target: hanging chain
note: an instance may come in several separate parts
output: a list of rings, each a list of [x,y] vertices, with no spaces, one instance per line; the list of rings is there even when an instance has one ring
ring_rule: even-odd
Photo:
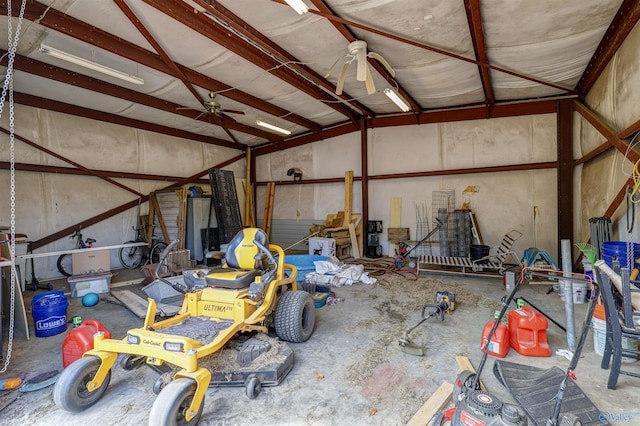
[[[10,310],[9,331],[7,347],[7,355],[3,366],[0,373],[6,372],[11,358],[15,321],[16,288],[19,284],[17,280],[15,264],[15,228],[16,220],[15,207],[16,201],[15,196],[16,192],[15,187],[15,129],[14,110],[13,87],[13,67],[23,18],[27,0],[23,0],[20,11],[17,28],[14,35],[12,30],[11,13],[11,2],[7,2],[8,36],[8,47],[9,55],[4,83],[0,100],[0,117],[1,119],[7,92],[9,93],[9,119],[10,163],[10,206],[11,248],[10,299]]]

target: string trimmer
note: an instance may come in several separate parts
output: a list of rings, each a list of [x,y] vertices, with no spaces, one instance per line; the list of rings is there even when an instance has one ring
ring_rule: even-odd
[[[422,356],[424,355],[424,351],[423,347],[416,344],[409,339],[409,334],[415,329],[431,317],[434,316],[441,321],[444,321],[444,314],[451,314],[455,307],[455,295],[447,291],[440,291],[436,293],[436,304],[425,304],[422,308],[422,319],[415,325],[404,332],[399,340],[399,345],[402,351],[411,355]],[[430,307],[432,310],[428,312],[427,311]]]

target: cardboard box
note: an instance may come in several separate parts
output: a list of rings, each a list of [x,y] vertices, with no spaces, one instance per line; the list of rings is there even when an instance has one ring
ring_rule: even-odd
[[[309,239],[309,255],[320,255],[324,256],[335,257],[336,253],[336,243],[334,238],[327,238],[315,237]]]
[[[409,240],[409,228],[388,228],[388,236],[387,240],[390,242],[396,243],[400,242],[404,242]]]
[[[72,271],[73,275],[84,275],[94,273],[102,273],[110,271],[110,250],[93,250],[91,251],[87,251],[75,253],[72,253]]]
[[[89,293],[97,293],[97,294],[110,292],[110,283],[112,275],[111,273],[103,273],[99,274],[75,275],[67,279],[71,289],[71,298],[81,297]]]

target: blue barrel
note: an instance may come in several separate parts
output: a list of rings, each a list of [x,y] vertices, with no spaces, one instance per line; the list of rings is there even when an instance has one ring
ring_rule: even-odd
[[[628,266],[628,252],[630,253],[634,264],[640,256],[640,243],[628,243],[624,241],[607,241],[602,244],[602,258],[608,266],[612,267],[612,262],[614,258],[617,258],[621,268],[634,268]]]
[[[32,300],[32,312],[35,328],[36,337],[47,337],[59,334],[65,331],[67,326],[67,308],[69,304],[67,299],[64,295],[64,291],[59,290],[39,294],[34,296]]]

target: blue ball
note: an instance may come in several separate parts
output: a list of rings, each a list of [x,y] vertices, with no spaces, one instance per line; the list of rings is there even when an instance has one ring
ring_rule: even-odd
[[[83,306],[87,307],[91,307],[96,305],[99,301],[99,297],[98,294],[94,293],[88,293],[82,297],[82,302]]]

